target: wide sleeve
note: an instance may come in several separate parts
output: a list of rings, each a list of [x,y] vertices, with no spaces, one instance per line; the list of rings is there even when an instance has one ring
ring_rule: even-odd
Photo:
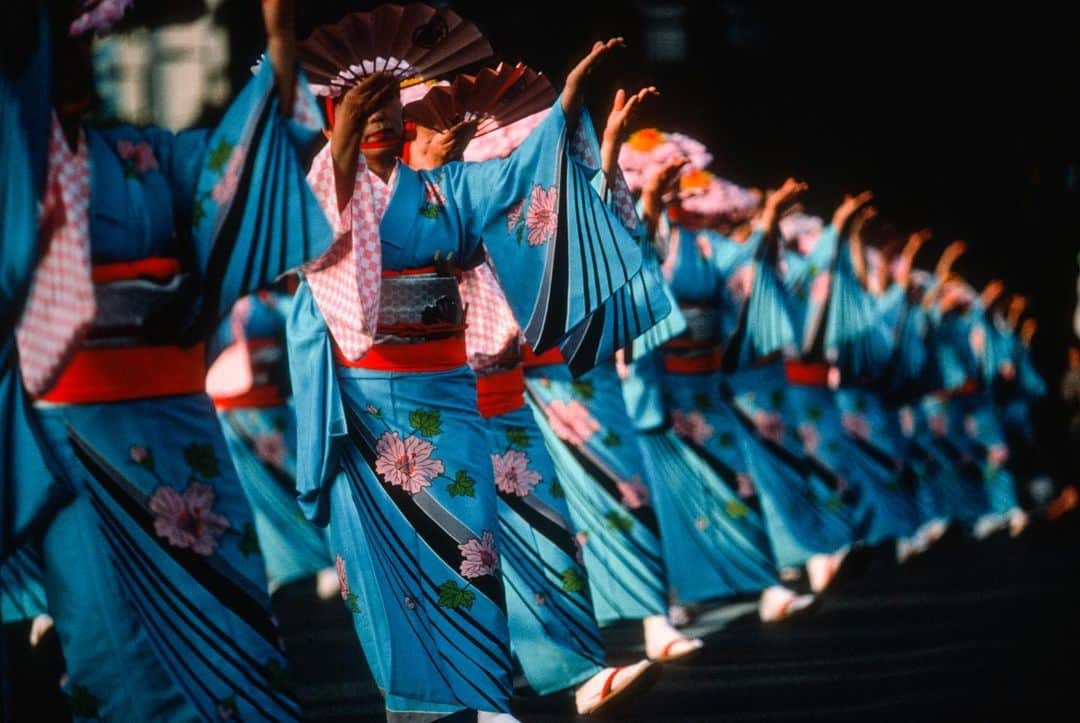
[[[444,190],[462,216],[463,234],[482,239],[526,340],[538,352],[547,351],[596,311],[639,272],[642,262],[641,248],[592,187],[590,170],[573,158],[572,145],[561,103],[557,101],[546,118],[509,158],[474,164],[451,164],[444,167]],[[587,129],[588,118],[583,112],[580,123]]]
[[[0,175],[0,341],[6,340],[18,319],[26,299],[40,253],[38,229],[39,204],[44,189],[48,137],[51,126],[50,91],[51,69],[46,20],[41,16],[37,49],[20,72],[9,74],[8,69],[0,65],[0,165],[3,171]]]
[[[752,264],[753,278],[748,299],[741,312],[735,331],[730,338],[724,351],[724,369],[729,372],[745,367],[779,352],[789,357],[797,350],[797,340],[786,298],[787,293],[779,274],[777,255],[779,251],[774,244],[767,242],[762,231],[755,231],[746,243],[751,244],[755,252]]]
[[[212,132],[198,131],[153,137],[154,151],[172,191],[178,228],[190,227],[195,268],[201,278],[202,305],[191,335],[198,338],[210,332],[237,300],[325,252],[332,241],[331,229],[306,180],[302,157],[321,131],[320,115],[302,73],[298,72],[294,104],[289,117],[283,114],[270,62],[264,62],[228,109],[220,124]]]
[[[330,333],[306,282],[301,282],[289,309],[286,326],[289,366],[297,424],[296,486],[299,504],[306,516],[318,525],[325,526],[329,519],[327,492],[338,473],[341,450],[347,436],[345,413],[336,375]]]
[[[875,378],[885,370],[890,354],[890,342],[877,310],[874,300],[862,285],[855,272],[848,243],[843,243],[834,261],[824,329],[824,346],[825,358],[840,370],[842,378],[852,380],[866,380]]]

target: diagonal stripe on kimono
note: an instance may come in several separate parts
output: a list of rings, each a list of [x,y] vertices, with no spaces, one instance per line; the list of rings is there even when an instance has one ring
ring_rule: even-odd
[[[526,382],[529,400],[556,468],[583,549],[596,616],[601,624],[621,619],[637,619],[666,613],[667,584],[656,516],[651,503],[649,482],[634,426],[627,413],[622,396],[620,380],[613,364],[605,364],[575,380],[564,364],[552,363],[526,367]]]
[[[89,230],[96,308],[92,331],[36,407],[36,420],[76,499],[54,515],[42,540],[45,584],[66,660],[72,711],[77,719],[160,720],[230,717],[252,720],[285,720],[299,717],[273,620],[250,509],[238,482],[211,402],[202,390],[206,371],[200,341],[237,299],[324,250],[332,239],[328,225],[306,184],[296,153],[319,131],[317,106],[299,81],[292,121],[282,115],[271,68],[263,67],[236,100],[215,132],[192,131],[179,134],[124,126],[102,131],[87,128],[79,152],[88,156]],[[40,478],[17,481],[21,486],[49,486]]]
[[[403,314],[390,334],[389,297],[380,299],[379,329],[359,330],[376,341],[362,358],[348,358],[335,333],[333,299],[316,300],[316,276],[310,276],[299,289],[289,321],[290,362],[299,425],[298,485],[301,503],[312,520],[329,524],[332,550],[346,581],[343,593],[377,684],[383,690],[391,719],[426,720],[460,709],[506,711],[510,703],[510,662],[505,601],[498,561],[499,523],[487,430],[476,408],[476,377],[465,363],[464,340],[443,315],[461,306],[448,292],[416,308],[394,307]],[[383,295],[415,275],[421,284],[440,284],[438,273],[412,274],[441,260],[475,258],[481,238],[507,293],[509,303],[527,338],[537,345],[554,345],[623,286],[641,265],[640,252],[591,187],[586,172],[571,159],[565,117],[559,104],[510,158],[475,164],[452,163],[430,172],[417,172],[399,164],[389,185],[373,195],[387,197],[385,208],[362,209],[378,226]],[[441,350],[437,356],[411,351],[395,334],[420,331],[415,347]],[[355,308],[353,318],[366,318],[367,310]],[[371,173],[370,183],[377,190],[383,182]]]

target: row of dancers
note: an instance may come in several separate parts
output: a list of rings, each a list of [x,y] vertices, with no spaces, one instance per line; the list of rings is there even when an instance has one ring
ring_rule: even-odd
[[[590,73],[623,45],[621,38],[596,43],[556,93],[544,77],[516,64],[463,73],[494,54],[477,27],[446,8],[389,5],[351,15],[295,43],[290,0],[262,0],[268,50],[216,129],[180,132],[91,124],[90,37],[117,22],[132,0],[52,0],[14,14],[23,42],[0,73],[0,157],[9,173],[1,195],[3,474],[3,619],[37,618],[33,636],[54,624],[65,658],[64,689],[77,720],[295,719],[301,715],[268,599],[271,589],[309,577],[347,609],[391,721],[509,720],[515,671],[540,695],[572,690],[579,714],[601,714],[648,691],[666,662],[690,660],[705,644],[676,627],[694,605],[753,594],[765,624],[810,613],[820,595],[882,548],[902,563],[956,530],[980,537],[1027,526],[1009,449],[1033,444],[1030,408],[1046,391],[1028,351],[1035,323],[998,281],[978,291],[952,271],[965,246],[949,245],[931,273],[915,266],[928,232],[884,252],[867,241],[876,213],[869,193],[845,197],[827,221],[803,213],[804,183],[790,178],[769,192],[744,189],[711,173],[709,150],[683,133],[630,129],[639,106],[659,102],[656,88],[617,93],[599,132],[581,102]],[[640,620],[644,658],[629,666],[609,665],[599,627],[617,620]],[[1076,504],[1070,489],[1054,509]]]

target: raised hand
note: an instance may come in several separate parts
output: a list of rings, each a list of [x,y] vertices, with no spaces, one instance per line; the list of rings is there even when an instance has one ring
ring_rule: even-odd
[[[860,208],[873,200],[873,194],[869,191],[864,191],[856,196],[846,195],[841,203],[835,211],[832,220],[832,224],[838,233],[842,232],[847,222],[854,213]]]
[[[619,89],[616,93],[603,131],[601,147],[601,167],[609,183],[613,182],[616,168],[619,150],[628,133],[629,127],[629,121],[634,111],[646,98],[659,96],[659,91],[653,86],[649,86],[628,97],[624,89]]]
[[[281,112],[288,116],[292,110],[295,79],[295,46],[294,23],[294,0],[262,0],[262,13],[268,40],[267,53],[273,68],[281,100]]]
[[[967,248],[965,242],[957,240],[948,245],[943,252],[935,269],[935,274],[939,283],[943,283],[947,279],[956,260],[966,252]]]
[[[675,189],[681,170],[690,161],[686,158],[679,155],[670,159],[662,166],[654,171],[643,183],[642,196],[643,215],[650,231],[654,231],[659,222],[660,216],[663,211],[663,199]]]
[[[932,232],[925,228],[911,234],[905,246],[900,255],[899,261],[896,267],[895,276],[896,282],[903,288],[907,288],[910,280],[910,273],[917,255],[922,246],[932,237]]]
[[[453,161],[461,160],[466,147],[475,135],[477,128],[477,120],[460,122],[445,131],[439,132],[421,128],[417,128],[417,138],[413,143],[410,155],[410,165],[416,169],[429,170]]]
[[[1023,323],[1020,329],[1020,338],[1026,346],[1030,346],[1038,327],[1038,322],[1032,318],[1028,318]]]
[[[980,299],[984,308],[989,308],[999,299],[1004,292],[1005,288],[1004,283],[1000,280],[996,279],[989,282],[980,293]]]
[[[624,47],[625,43],[623,37],[616,37],[603,42],[597,41],[587,56],[580,61],[570,72],[566,79],[561,97],[561,101],[564,113],[571,124],[575,122],[582,103],[586,76],[590,74],[600,61],[618,47]]]
[[[808,184],[788,177],[779,189],[767,191],[760,220],[760,224],[767,234],[772,234],[776,229],[779,219],[783,213],[791,204],[795,203],[798,197],[808,189]]]

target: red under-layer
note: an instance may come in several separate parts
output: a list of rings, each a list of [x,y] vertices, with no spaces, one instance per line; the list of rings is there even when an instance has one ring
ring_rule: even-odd
[[[523,367],[519,366],[511,370],[485,376],[478,377],[477,384],[478,409],[484,418],[490,418],[509,413],[521,408],[525,405],[524,393],[525,387]]]

